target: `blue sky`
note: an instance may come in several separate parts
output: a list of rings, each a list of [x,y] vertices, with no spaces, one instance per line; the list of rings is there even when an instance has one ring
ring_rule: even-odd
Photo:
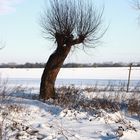
[[[48,40],[46,40],[42,37],[41,28],[39,22],[40,14],[43,8],[44,0],[0,0],[0,39],[7,45],[0,52],[0,63],[17,62],[15,63],[36,62],[46,62],[49,56],[54,50],[54,44]],[[104,5],[105,7],[103,19],[103,24],[105,27],[109,25],[109,27],[106,33],[102,39],[100,44],[94,49],[90,50],[86,53],[81,50],[76,50],[69,55],[66,62],[91,63],[98,62],[136,62],[140,61],[140,25],[138,25],[138,20],[137,18],[140,13],[134,10],[131,6],[130,0],[94,0],[94,1],[99,9]]]

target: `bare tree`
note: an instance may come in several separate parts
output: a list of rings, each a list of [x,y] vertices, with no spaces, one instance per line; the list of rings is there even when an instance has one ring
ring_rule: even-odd
[[[140,10],[140,0],[133,0],[132,3],[132,7],[136,10]]]
[[[56,78],[59,71],[65,59],[69,53],[72,47],[74,47],[78,45],[78,44],[83,44],[82,46],[94,48],[95,47],[95,43],[102,37],[104,33],[102,31],[101,33],[102,22],[103,8],[99,13],[93,4],[93,0],[50,0],[49,2],[50,6],[46,6],[41,16],[41,25],[43,33],[45,38],[50,38],[54,40],[57,46],[55,51],[52,53],[47,62],[43,73],[42,75],[40,89],[40,98],[44,99],[45,100],[51,98],[55,98],[55,89],[54,87]],[[81,46],[81,45],[78,46],[81,47]]]
[[[5,41],[4,43],[1,39],[0,42],[0,50],[4,48],[5,46]]]
[[[140,0],[132,0],[131,3],[133,9],[139,12],[140,12]],[[140,25],[140,13],[138,16],[138,21]]]

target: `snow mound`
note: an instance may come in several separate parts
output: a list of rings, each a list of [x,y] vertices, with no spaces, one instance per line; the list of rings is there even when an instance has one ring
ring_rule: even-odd
[[[68,119],[73,120],[84,119],[88,119],[89,117],[88,113],[86,112],[81,112],[73,109],[69,110],[71,109],[65,109],[60,112],[60,117],[63,117],[61,118],[66,117]]]
[[[86,112],[81,112],[77,110],[65,108],[65,109],[60,108],[60,107],[45,103],[35,100],[24,99],[18,98],[11,98],[9,102],[1,106],[0,117],[1,127],[3,131],[2,140],[106,140],[110,139],[115,140],[119,139],[122,140],[139,140],[140,132],[140,126],[139,122],[135,119],[124,116],[121,112],[117,112],[113,113],[102,110],[98,110],[95,114],[91,115]]]

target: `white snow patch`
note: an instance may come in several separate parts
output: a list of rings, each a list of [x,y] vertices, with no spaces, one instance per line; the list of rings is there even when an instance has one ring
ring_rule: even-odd
[[[109,80],[113,79],[126,80],[128,79],[128,75],[129,69],[128,67],[122,67],[112,68],[114,67],[108,68],[104,68],[100,67],[102,68],[61,68],[61,69],[58,75],[58,79],[111,79]],[[43,74],[43,69],[41,68],[26,68],[20,69],[16,68],[10,69],[12,68],[1,68],[0,71],[1,76],[5,78],[41,78],[42,72]],[[132,68],[131,75],[131,79],[134,80],[140,80],[140,67],[135,67],[137,68]]]
[[[101,115],[95,116],[97,115],[93,116],[90,115],[86,112],[80,112],[76,110],[64,109],[63,111],[60,107],[43,103],[39,101],[24,99],[17,98],[13,98],[9,104],[9,106],[13,102],[19,106],[23,107],[18,113],[15,111],[10,110],[10,111],[6,117],[5,116],[4,124],[8,126],[7,131],[7,140],[15,140],[16,136],[18,136],[19,140],[24,140],[22,139],[31,140],[36,140],[40,139],[45,140],[68,140],[66,139],[73,140],[106,140],[110,139],[117,140],[118,136],[117,132],[119,127],[121,127],[124,129],[122,138],[121,136],[119,140],[139,140],[140,134],[140,122],[132,118],[129,118],[121,114],[121,112],[111,113],[107,113],[107,112],[103,110],[99,110],[100,114]],[[135,127],[136,131],[128,128]],[[0,115],[0,120],[2,120],[2,115]],[[1,110],[0,114],[2,114]]]

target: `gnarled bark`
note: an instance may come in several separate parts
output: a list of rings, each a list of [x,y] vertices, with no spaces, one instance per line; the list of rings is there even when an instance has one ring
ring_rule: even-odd
[[[54,53],[50,56],[46,65],[44,71],[42,75],[40,89],[40,98],[47,100],[47,99],[52,98],[54,99],[55,97],[55,91],[54,87],[56,79],[57,76],[59,71],[60,71],[61,66],[62,66],[65,59],[70,51],[71,47],[72,46],[63,46],[61,47],[57,47],[57,48]]]

